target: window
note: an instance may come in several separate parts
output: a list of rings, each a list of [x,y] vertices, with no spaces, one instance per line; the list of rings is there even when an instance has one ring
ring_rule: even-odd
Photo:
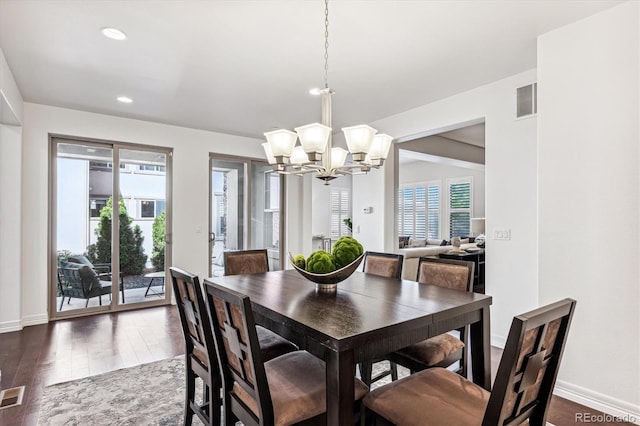
[[[421,184],[402,186],[399,190],[398,235],[422,239],[439,239],[440,233],[440,181],[433,181]]]
[[[164,200],[140,200],[139,217],[142,218],[154,218],[160,215],[164,210],[165,212],[166,205]]]
[[[90,202],[90,217],[93,218],[99,218],[101,210],[105,207],[107,203],[107,199],[91,199]]]
[[[350,218],[351,205],[350,204],[350,191],[347,189],[332,189],[330,194],[331,200],[331,238],[338,238],[346,235],[350,235],[349,227],[344,223],[344,219]]]
[[[148,164],[139,164],[138,167],[140,171],[148,171],[161,172],[165,172],[165,166],[156,165]]]
[[[472,177],[466,177],[468,178],[452,179],[448,180],[449,204],[449,237],[465,237],[470,235],[470,221],[472,213]]]

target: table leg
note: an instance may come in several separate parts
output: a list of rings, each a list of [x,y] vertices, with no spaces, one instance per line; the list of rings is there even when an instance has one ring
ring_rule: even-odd
[[[471,324],[470,329],[471,358],[473,381],[477,384],[490,391],[491,389],[491,358],[490,335],[490,315],[489,306],[481,309],[481,321]]]
[[[354,371],[355,367],[353,350],[349,350],[344,352],[339,352],[328,350],[326,366],[326,377],[327,425],[350,425],[354,424]]]

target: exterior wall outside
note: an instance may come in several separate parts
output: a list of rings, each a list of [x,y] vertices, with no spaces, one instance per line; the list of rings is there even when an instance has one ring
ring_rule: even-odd
[[[541,36],[538,41],[539,109],[538,125],[539,139],[538,149],[540,302],[545,303],[564,297],[574,297],[578,303],[556,390],[564,396],[582,403],[598,401],[598,408],[617,415],[635,415],[635,422],[640,421],[640,317],[638,308],[640,281],[639,261],[640,217],[640,129],[640,2],[631,1]]]

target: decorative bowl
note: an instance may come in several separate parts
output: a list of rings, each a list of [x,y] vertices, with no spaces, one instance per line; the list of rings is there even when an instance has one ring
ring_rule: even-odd
[[[293,261],[293,255],[289,252],[289,260],[294,269],[307,279],[315,283],[318,291],[327,292],[336,292],[337,284],[347,278],[356,271],[356,270],[364,258],[364,254],[361,255],[349,264],[333,272],[322,274],[312,273],[298,267]]]

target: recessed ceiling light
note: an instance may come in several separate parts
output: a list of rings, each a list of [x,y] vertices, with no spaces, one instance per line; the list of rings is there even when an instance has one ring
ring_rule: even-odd
[[[125,96],[120,96],[116,99],[120,102],[125,103],[131,103],[134,101],[130,98]]]
[[[127,37],[125,33],[118,29],[109,27],[106,27],[101,29],[102,34],[107,37],[116,40],[126,40]]]

